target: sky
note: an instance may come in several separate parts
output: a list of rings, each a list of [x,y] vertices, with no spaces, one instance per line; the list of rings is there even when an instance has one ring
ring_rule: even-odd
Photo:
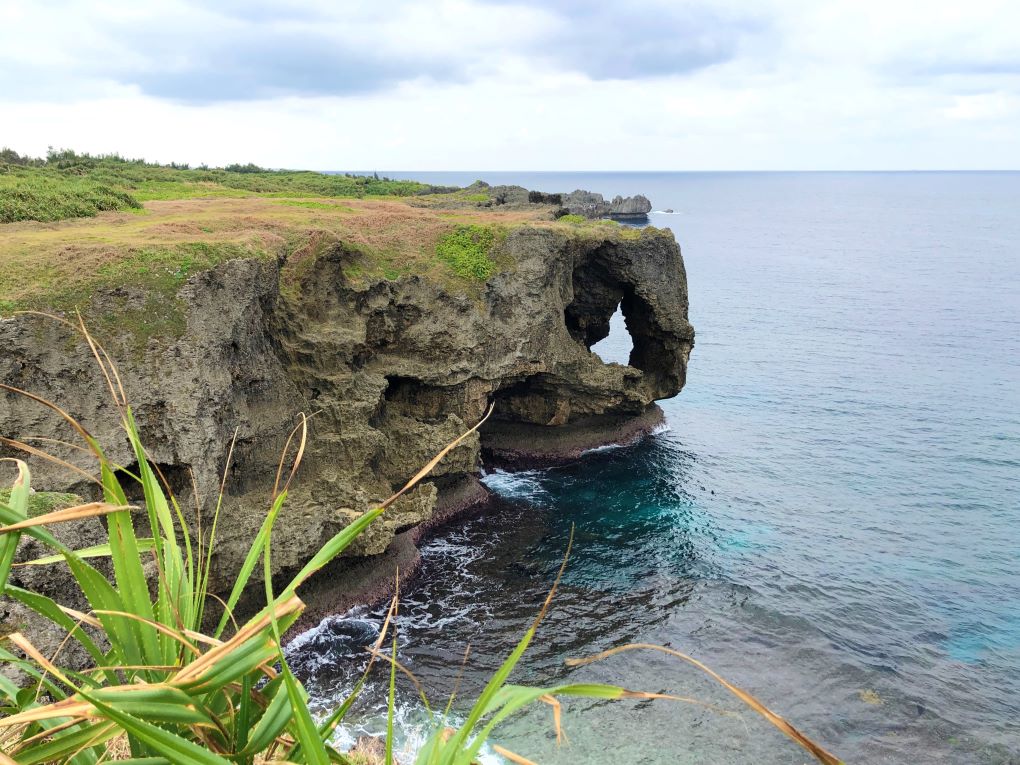
[[[787,170],[1020,169],[1020,3],[1015,0],[721,0],[710,2],[675,0],[452,0],[448,1],[268,0],[0,0],[0,144],[38,156],[51,146],[213,166],[248,161],[270,167],[377,170]]]

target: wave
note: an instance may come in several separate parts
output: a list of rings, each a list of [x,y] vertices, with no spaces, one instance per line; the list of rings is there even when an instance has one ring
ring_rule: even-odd
[[[616,450],[623,448],[630,444],[611,443],[587,449],[581,452],[582,456]]]
[[[549,495],[541,480],[545,476],[545,471],[539,470],[530,470],[511,472],[500,469],[496,469],[483,475],[480,480],[485,486],[498,495],[505,498],[533,500]]]

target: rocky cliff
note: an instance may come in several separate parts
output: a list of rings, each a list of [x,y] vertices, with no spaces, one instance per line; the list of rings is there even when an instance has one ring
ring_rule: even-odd
[[[192,477],[200,506],[209,512],[236,428],[235,454],[228,471],[216,586],[227,586],[266,510],[279,452],[298,412],[312,414],[310,443],[298,480],[274,534],[274,564],[280,572],[298,567],[327,539],[368,507],[389,495],[446,443],[478,420],[492,401],[496,411],[487,427],[452,452],[424,485],[397,504],[357,545],[357,555],[384,553],[398,534],[477,499],[482,491],[476,479],[483,454],[510,462],[568,457],[584,448],[647,430],[656,422],[655,400],[676,395],[683,386],[694,333],[687,319],[687,286],[680,250],[669,230],[538,223],[513,226],[498,244],[499,271],[471,290],[422,276],[354,279],[360,251],[344,241],[327,242],[313,253],[231,259],[189,277],[173,298],[184,320],[178,333],[150,338],[140,350],[113,334],[108,339],[150,453],[187,509],[192,506]],[[87,349],[68,327],[36,315],[0,318],[0,381],[60,403],[106,445],[112,458],[130,469],[132,460],[103,381]],[[67,440],[66,428],[52,413],[25,399],[5,394],[0,400],[0,435]],[[629,366],[606,364],[588,349],[608,334],[610,316],[620,306],[635,345]],[[93,488],[76,474],[44,461],[34,462],[35,487],[89,495]],[[92,304],[145,305],[149,297],[127,284],[95,294]],[[53,448],[69,461],[93,469],[78,453]]]
[[[591,192],[583,190],[576,190],[562,197],[563,208],[570,213],[584,216],[592,219],[605,218],[622,221],[641,222],[647,222],[647,216],[652,208],[650,200],[640,194],[632,197],[615,196],[611,201],[606,201],[601,194]]]

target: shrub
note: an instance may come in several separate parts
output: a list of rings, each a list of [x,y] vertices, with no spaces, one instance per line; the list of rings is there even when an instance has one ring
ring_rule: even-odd
[[[140,208],[141,204],[127,192],[74,175],[54,174],[44,174],[39,172],[29,175],[0,176],[0,224],[26,220],[55,221],[73,217],[91,217],[102,211]]]
[[[470,279],[485,281],[494,273],[496,265],[490,256],[490,252],[495,242],[495,231],[490,227],[475,225],[460,225],[440,239],[436,246],[436,253],[439,259],[451,267],[459,276]]]
[[[187,164],[174,162],[164,165],[113,155],[93,155],[72,150],[50,148],[46,160],[29,159],[10,149],[0,150],[0,223],[27,220],[49,221],[95,215],[98,211],[139,207],[139,202],[151,199],[179,199],[208,196],[247,196],[360,198],[367,196],[410,196],[443,190],[422,183],[369,176],[330,174],[310,171],[268,170],[252,163],[229,165],[226,169],[190,168]]]

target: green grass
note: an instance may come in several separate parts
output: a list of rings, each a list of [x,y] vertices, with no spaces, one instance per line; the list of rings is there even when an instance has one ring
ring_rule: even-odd
[[[27,503],[28,517],[34,518],[56,510],[67,508],[82,503],[81,497],[72,493],[40,491],[29,493]],[[9,488],[0,488],[0,504],[9,503],[11,491]]]
[[[206,270],[228,259],[242,257],[265,257],[268,253],[264,249],[232,243],[211,243],[195,242],[162,247],[147,247],[132,253],[122,260],[103,265],[97,271],[92,290],[130,284],[142,294],[141,298],[110,294],[103,303],[84,303],[91,295],[69,293],[58,301],[58,307],[67,308],[72,301],[109,337],[124,336],[135,353],[142,351],[153,337],[181,336],[186,328],[185,306],[176,293],[191,274]]]
[[[0,301],[0,315],[17,310],[71,311],[79,310],[88,322],[103,331],[104,336],[119,338],[136,357],[153,337],[180,337],[186,328],[185,306],[176,293],[189,277],[229,259],[247,257],[267,257],[271,254],[256,237],[250,242],[189,242],[142,246],[126,250],[118,259],[98,264],[86,281],[70,282],[61,279],[60,272],[44,266],[31,275],[35,289],[33,296],[16,301]],[[7,281],[0,274],[0,293]],[[104,294],[102,301],[93,299],[100,291]],[[124,291],[112,288],[127,287]]]
[[[28,220],[55,221],[69,218],[94,216],[97,212],[141,207],[143,201],[228,197],[241,198],[250,196],[355,198],[400,197],[429,193],[433,187],[418,182],[386,179],[372,176],[330,175],[309,171],[247,169],[233,171],[221,169],[193,169],[127,160],[117,157],[95,157],[67,152],[53,154],[48,162],[30,165],[0,163],[0,223]]]
[[[307,209],[327,210],[332,211],[349,213],[354,212],[353,207],[339,205],[332,202],[322,202],[310,200],[281,199],[273,202],[275,204],[293,207],[299,207]]]
[[[20,170],[17,174],[0,174],[0,224],[30,220],[49,222],[76,217],[91,217],[102,211],[141,208],[140,202],[126,190],[87,178],[45,173],[41,170],[33,168]]]
[[[496,264],[490,254],[496,239],[496,232],[493,227],[469,224],[458,226],[451,232],[443,236],[436,245],[436,255],[443,262],[450,266],[455,273],[462,277],[479,281],[485,281],[496,271]]]

